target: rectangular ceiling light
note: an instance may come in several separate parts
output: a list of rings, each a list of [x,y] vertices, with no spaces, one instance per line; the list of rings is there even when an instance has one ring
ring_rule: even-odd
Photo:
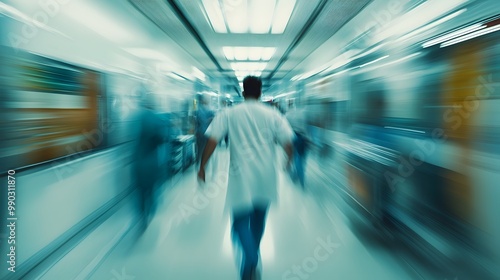
[[[235,60],[248,60],[248,48],[244,47],[234,47],[234,56]]]
[[[247,75],[248,72],[246,71],[235,71],[235,75],[239,78],[239,77],[243,77]]]
[[[223,52],[227,60],[235,60],[234,55],[234,48],[232,47],[223,47]]]
[[[252,19],[257,19],[250,22],[250,33],[259,34],[266,34],[270,31],[273,19],[273,16],[275,12],[276,0],[254,0],[250,2],[250,14]]]
[[[216,33],[231,33],[282,34],[285,30],[295,6],[297,0],[202,0],[203,7],[210,23]]]
[[[203,0],[203,5],[209,20],[215,32],[220,33],[227,33],[226,25],[225,22],[221,7],[219,1],[209,0]]]
[[[248,60],[252,60],[254,61],[261,60],[263,49],[262,47],[250,47],[247,49],[248,53]]]
[[[277,48],[269,47],[265,47],[264,49],[263,47],[262,53],[261,60],[265,61],[269,61],[275,53],[276,49]]]
[[[279,0],[275,9],[277,11],[274,16],[274,20],[273,20],[271,33],[274,34],[282,34],[286,28],[296,3],[296,0]]]
[[[269,61],[275,53],[276,48],[270,47],[231,47],[227,46],[223,48],[223,52],[225,56],[228,60],[235,60],[242,61],[246,60],[255,61]]]
[[[236,62],[230,64],[232,69],[235,71],[246,71],[250,72],[255,71],[263,71],[267,65],[267,63],[263,62]]]
[[[249,23],[247,8],[248,7],[247,2],[249,0],[240,0],[236,1],[221,1],[225,4],[223,9],[225,18],[228,26],[231,33],[248,33],[249,29]]]

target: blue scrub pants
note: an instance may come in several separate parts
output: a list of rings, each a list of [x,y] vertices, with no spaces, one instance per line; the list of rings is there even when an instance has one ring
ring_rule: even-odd
[[[242,279],[248,279],[252,271],[256,269],[258,263],[260,243],[264,232],[266,215],[268,206],[259,206],[250,211],[242,213],[234,213],[233,218],[232,233],[235,240],[241,247],[243,251],[243,258],[241,266],[241,275]]]

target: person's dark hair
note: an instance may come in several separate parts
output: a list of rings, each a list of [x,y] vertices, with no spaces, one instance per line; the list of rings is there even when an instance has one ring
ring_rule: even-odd
[[[248,97],[257,99],[260,98],[262,86],[262,82],[260,78],[258,77],[252,76],[248,76],[244,78],[243,83],[243,95],[245,98],[249,98]]]

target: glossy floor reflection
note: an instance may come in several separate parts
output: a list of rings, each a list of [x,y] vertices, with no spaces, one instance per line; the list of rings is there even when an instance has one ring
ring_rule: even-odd
[[[402,260],[375,242],[364,242],[335,202],[335,195],[325,187],[320,177],[319,164],[312,159],[309,164],[307,187],[305,191],[293,184],[283,171],[280,177],[279,192],[279,203],[270,209],[265,234],[261,245],[262,279],[414,279],[415,275],[405,266]],[[194,169],[190,169],[174,186],[167,188],[161,198],[157,213],[150,226],[139,239],[132,233],[125,237],[92,275],[92,279],[217,279],[225,280],[238,279],[237,264],[237,253],[233,248],[230,237],[229,217],[224,211],[225,187],[203,202],[199,197],[200,192]],[[228,164],[228,151],[219,149],[212,163],[213,178],[221,178],[226,175]]]

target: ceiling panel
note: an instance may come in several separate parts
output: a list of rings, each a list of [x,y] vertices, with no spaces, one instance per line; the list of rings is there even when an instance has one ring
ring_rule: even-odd
[[[314,51],[331,37],[350,20],[355,16],[368,4],[373,0],[336,0],[334,1],[328,1],[328,2],[309,31],[304,38],[290,54],[286,62],[282,66],[280,70],[283,71],[295,69],[296,72],[303,72],[303,69],[296,69],[296,66],[309,56]]]
[[[171,8],[167,1],[161,0],[130,0],[131,3],[141,12],[155,24],[176,43],[188,52],[191,56],[202,64],[207,69],[217,69],[205,52],[177,15]],[[205,69],[199,69],[203,71]]]

